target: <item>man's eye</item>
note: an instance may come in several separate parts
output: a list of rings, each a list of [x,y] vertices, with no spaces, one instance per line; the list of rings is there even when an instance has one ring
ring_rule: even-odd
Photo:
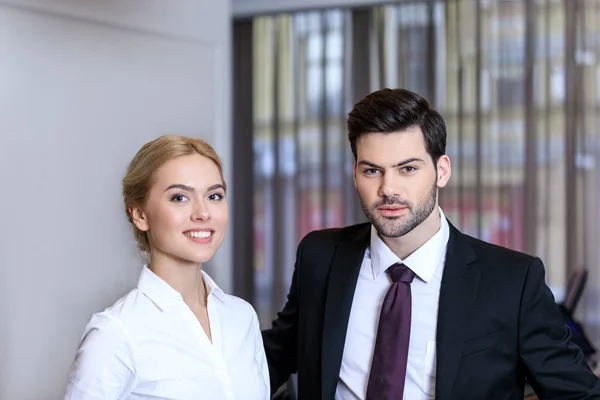
[[[402,171],[408,173],[416,171],[416,168],[415,168],[411,166],[406,166],[402,168]]]
[[[373,175],[379,173],[379,170],[375,169],[367,169],[363,172],[368,175]]]

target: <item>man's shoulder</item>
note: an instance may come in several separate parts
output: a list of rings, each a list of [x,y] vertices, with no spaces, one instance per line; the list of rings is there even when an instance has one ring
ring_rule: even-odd
[[[347,240],[353,240],[362,235],[364,235],[370,231],[370,223],[367,222],[358,224],[341,227],[331,228],[312,231],[305,235],[302,241],[304,243],[325,243],[329,244]]]
[[[466,241],[477,255],[479,259],[484,259],[492,261],[496,260],[503,263],[509,262],[519,264],[529,264],[535,257],[529,254],[485,241],[471,236],[467,234],[457,231],[464,241]]]
[[[326,274],[332,264],[336,254],[342,255],[346,263],[349,260],[358,260],[364,256],[364,251],[368,245],[370,234],[370,223],[364,223],[344,227],[316,230],[309,233],[304,237],[298,247],[297,256],[297,265],[303,265],[300,269],[311,276],[311,279],[317,279],[314,274],[319,277],[318,279],[326,278]]]

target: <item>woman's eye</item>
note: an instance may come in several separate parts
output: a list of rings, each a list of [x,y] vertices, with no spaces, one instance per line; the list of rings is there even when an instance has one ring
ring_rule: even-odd
[[[224,195],[216,193],[214,194],[209,195],[209,200],[218,201],[223,199],[224,197]]]
[[[175,202],[183,202],[188,200],[186,196],[179,194],[177,194],[173,196],[171,200]]]

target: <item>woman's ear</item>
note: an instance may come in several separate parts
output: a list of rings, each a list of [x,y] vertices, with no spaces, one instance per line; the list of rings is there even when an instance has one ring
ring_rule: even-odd
[[[129,213],[133,222],[137,229],[144,232],[149,230],[149,226],[148,222],[147,217],[142,208],[138,206],[133,206],[128,208]]]

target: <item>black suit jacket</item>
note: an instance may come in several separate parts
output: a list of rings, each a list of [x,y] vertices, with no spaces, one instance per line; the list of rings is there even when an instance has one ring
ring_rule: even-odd
[[[450,235],[440,291],[437,336],[436,400],[462,400],[523,399],[525,377],[542,399],[600,399],[600,383],[588,366],[580,349],[570,341],[570,332],[557,308],[553,297],[545,282],[543,265],[540,259],[484,242],[463,234],[450,224]],[[272,390],[277,390],[292,373],[298,373],[298,394],[300,400],[334,399],[341,363],[350,311],[361,264],[370,239],[370,224],[361,224],[344,228],[316,231],[307,235],[298,247],[295,269],[287,302],[270,329],[262,332],[269,366]]]

